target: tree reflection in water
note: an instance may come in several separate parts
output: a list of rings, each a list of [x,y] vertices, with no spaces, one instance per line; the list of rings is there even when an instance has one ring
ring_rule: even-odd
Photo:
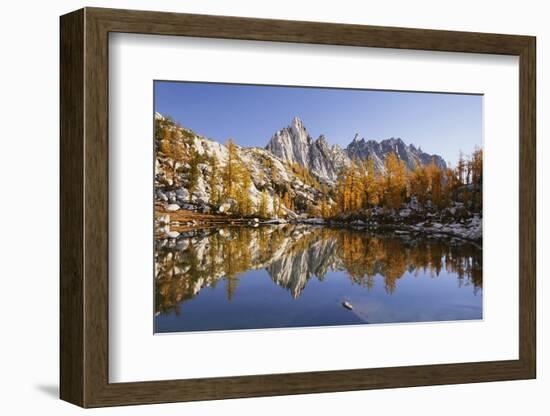
[[[239,289],[239,275],[251,269],[265,269],[275,284],[286,289],[294,299],[300,298],[312,276],[322,282],[328,271],[343,271],[351,282],[368,290],[374,287],[376,275],[383,278],[385,292],[390,295],[399,290],[399,280],[407,273],[417,274],[422,273],[437,278],[442,270],[457,276],[459,286],[470,285],[475,295],[482,287],[482,251],[473,245],[462,241],[431,239],[424,236],[397,236],[389,234],[373,234],[366,231],[301,225],[242,227],[195,230],[194,235],[176,240],[157,240],[155,254],[155,282],[156,292],[155,307],[157,313],[178,312],[179,305],[197,296],[201,290],[223,284],[228,303]]]

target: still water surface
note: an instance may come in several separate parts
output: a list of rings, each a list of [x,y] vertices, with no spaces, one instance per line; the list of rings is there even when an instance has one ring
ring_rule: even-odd
[[[155,255],[155,333],[173,332],[391,323],[482,319],[482,251],[471,244],[455,240],[443,240],[411,235],[372,234],[364,230],[339,229],[301,225],[238,227],[198,230],[193,237],[171,240],[158,240]],[[352,311],[343,306],[343,302],[351,304]]]

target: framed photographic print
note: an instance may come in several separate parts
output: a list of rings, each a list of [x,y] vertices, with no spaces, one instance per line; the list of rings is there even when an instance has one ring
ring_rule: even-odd
[[[535,295],[535,37],[90,8],[61,16],[61,398],[84,407],[92,407],[535,378],[536,372]]]

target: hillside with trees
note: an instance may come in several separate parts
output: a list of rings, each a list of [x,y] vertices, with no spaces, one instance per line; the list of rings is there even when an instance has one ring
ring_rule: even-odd
[[[476,228],[476,233],[468,235],[474,239],[481,238],[483,152],[481,148],[473,149],[470,154],[462,154],[454,167],[437,155],[429,155],[411,145],[407,146],[399,139],[392,139],[375,146],[373,141],[354,141],[345,149],[328,145],[324,136],[315,141],[310,138],[299,119],[295,119],[290,127],[277,133],[266,148],[248,148],[239,146],[230,138],[223,144],[198,135],[169,118],[155,113],[155,199],[157,216],[168,215],[179,220],[180,229],[186,225],[185,212],[197,212],[236,222],[303,222],[307,223],[377,227],[421,226],[425,231],[438,224],[441,232]]]

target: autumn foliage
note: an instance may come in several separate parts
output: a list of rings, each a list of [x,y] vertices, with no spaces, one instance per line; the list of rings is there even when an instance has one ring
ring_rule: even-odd
[[[371,158],[364,160],[355,158],[340,171],[336,183],[323,182],[305,167],[297,163],[288,163],[263,155],[260,164],[251,166],[246,154],[230,138],[225,144],[228,156],[221,161],[213,154],[198,154],[193,143],[195,137],[191,131],[180,126],[170,118],[155,119],[155,148],[160,157],[169,161],[163,171],[165,184],[172,188],[185,187],[189,192],[189,202],[193,202],[198,188],[208,191],[210,205],[215,208],[231,200],[231,213],[245,217],[256,216],[262,218],[285,217],[290,211],[312,217],[339,218],[352,214],[362,217],[367,216],[375,209],[394,214],[405,208],[407,203],[412,203],[421,210],[437,212],[460,203],[470,213],[482,212],[482,184],[483,156],[482,149],[476,148],[469,157],[461,153],[456,167],[442,167],[433,160],[426,164],[419,163],[411,170],[396,153],[389,153],[382,163]],[[296,192],[306,188],[308,192]]]
[[[354,213],[378,207],[391,211],[399,210],[404,204],[414,199],[421,209],[431,209],[436,211],[449,207],[452,201],[461,202],[467,208],[474,212],[480,212],[482,204],[481,192],[482,182],[482,150],[476,148],[468,160],[462,154],[456,168],[443,168],[437,165],[433,159],[428,165],[417,164],[414,170],[409,170],[404,162],[394,153],[390,153],[385,159],[383,169],[376,169],[373,159],[369,158],[365,161],[354,159],[349,166],[342,171],[336,186],[337,195],[336,202],[326,217],[333,217],[343,213]]]

